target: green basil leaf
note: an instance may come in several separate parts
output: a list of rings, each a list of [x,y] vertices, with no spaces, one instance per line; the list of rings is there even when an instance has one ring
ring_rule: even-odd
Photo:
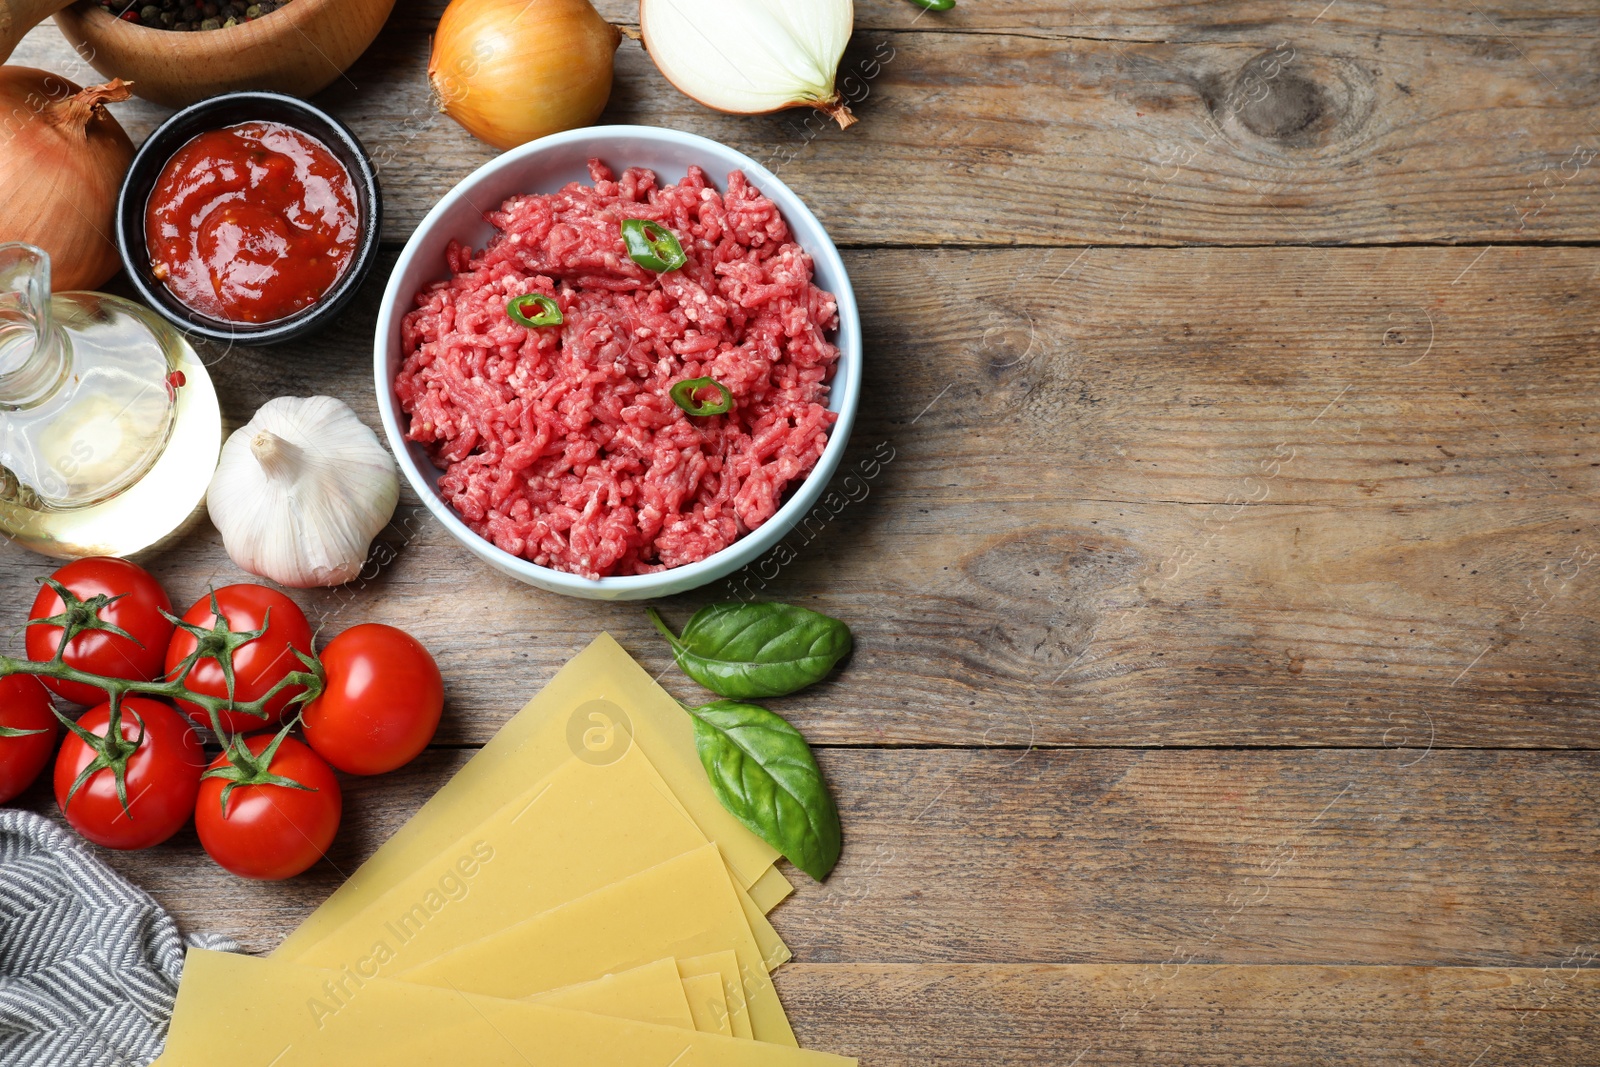
[[[804,737],[782,717],[757,705],[724,700],[690,709],[698,754],[719,800],[740,822],[786,856],[797,867],[821,883],[837,863],[841,849],[841,826],[838,810]]]
[[[654,609],[647,609],[655,625],[671,642],[678,665],[690,677],[719,696],[740,700],[784,696],[821,680],[852,650],[851,630],[841,621],[807,609],[779,603],[724,602],[707,606],[696,613],[678,636],[673,633]]]

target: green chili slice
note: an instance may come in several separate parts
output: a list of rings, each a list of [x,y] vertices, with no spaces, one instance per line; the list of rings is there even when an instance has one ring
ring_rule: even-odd
[[[915,4],[931,11],[944,11],[952,9],[955,6],[956,0],[910,0]]]
[[[539,294],[528,294],[512,299],[507,306],[507,314],[515,321],[529,328],[557,325],[564,321],[564,317],[559,307],[552,298]],[[530,316],[527,311],[530,305],[539,308],[538,312]]]
[[[675,404],[692,416],[709,416],[723,414],[731,410],[733,406],[731,390],[711,377],[702,377],[678,382],[670,389],[670,395]],[[697,394],[705,388],[714,388],[720,392],[721,398],[716,403],[703,403],[697,399]]]
[[[678,239],[672,232],[652,221],[640,219],[624,219],[621,224],[621,234],[630,258],[642,267],[660,273],[679,269],[686,264],[687,258]]]

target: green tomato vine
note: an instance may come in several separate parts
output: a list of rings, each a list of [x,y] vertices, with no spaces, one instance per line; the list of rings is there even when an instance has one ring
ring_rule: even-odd
[[[270,624],[270,608],[259,630],[232,631],[212,592],[211,599],[213,622],[209,629],[162,611],[164,617],[196,638],[196,648],[161,680],[147,681],[116,678],[82,670],[65,662],[67,648],[78,635],[98,630],[143,645],[125,630],[101,618],[101,612],[124,595],[81,598],[53,578],[43,579],[61,599],[64,608],[54,616],[29,621],[28,626],[60,626],[61,636],[53,659],[40,661],[0,655],[0,675],[21,674],[88,685],[106,692],[110,717],[104,736],[95,735],[52,706],[57,719],[95,753],[95,758],[80,773],[68,793],[67,806],[93,774],[109,769],[113,772],[118,797],[126,813],[129,805],[126,786],[127,762],[145,740],[142,720],[135,739],[122,737],[123,700],[130,695],[189,702],[206,710],[214,734],[221,740],[229,766],[208,770],[203,777],[225,777],[229,782],[224,797],[240,784],[271,784],[294,788],[309,788],[269,772],[271,757],[299,717],[294,715],[263,756],[251,756],[241,737],[223,730],[219,716],[222,711],[237,712],[267,721],[269,704],[287,689],[300,688],[288,701],[289,708],[302,708],[321,695],[325,686],[325,671],[319,659],[293,648],[304,669],[288,673],[258,699],[242,702],[235,700],[234,656],[238,649],[263,635]],[[226,681],[228,697],[217,697],[192,690],[184,683],[193,667],[205,659],[216,661]]]

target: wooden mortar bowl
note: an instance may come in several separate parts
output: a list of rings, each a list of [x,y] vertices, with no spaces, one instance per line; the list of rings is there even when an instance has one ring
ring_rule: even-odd
[[[285,6],[254,21],[219,30],[179,32],[142,26],[116,18],[93,3],[81,2],[60,10],[54,17],[64,36],[102,76],[128,80],[136,96],[176,109],[219,94],[239,90],[269,90],[304,98],[311,96],[337,79],[371,43],[391,13],[395,0],[292,0]]]

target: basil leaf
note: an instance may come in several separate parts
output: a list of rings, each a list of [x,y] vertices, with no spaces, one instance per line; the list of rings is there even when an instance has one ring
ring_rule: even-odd
[[[680,635],[674,635],[654,609],[646,609],[655,625],[671,642],[678,665],[690,677],[719,696],[740,700],[784,696],[823,679],[852,648],[851,632],[843,622],[807,609],[779,603],[724,602],[706,606],[693,616]]]
[[[821,883],[837,863],[841,849],[841,825],[836,805],[803,736],[782,717],[758,705],[722,700],[687,710],[692,718],[697,752],[720,801],[740,822],[786,856],[797,867]]]

